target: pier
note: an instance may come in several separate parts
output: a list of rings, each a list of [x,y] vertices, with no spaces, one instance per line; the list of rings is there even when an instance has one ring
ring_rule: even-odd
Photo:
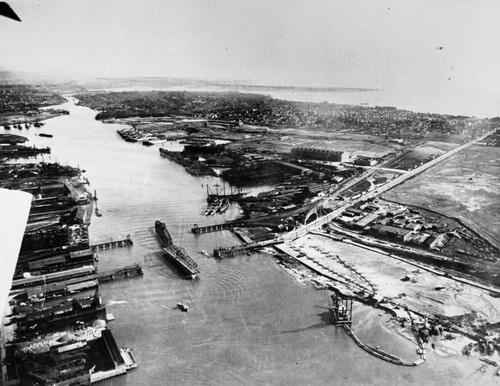
[[[269,240],[237,246],[225,248],[218,248],[213,250],[213,255],[218,258],[231,258],[236,255],[244,253],[250,250],[255,249],[261,248],[267,246],[276,244],[280,242],[274,239]]]
[[[196,224],[191,228],[192,233],[197,234],[201,234],[215,232],[226,230],[230,230],[234,228],[236,226],[238,226],[238,224],[233,222],[229,222],[227,223],[217,224],[206,226],[201,226],[201,227]]]
[[[99,283],[120,279],[122,279],[130,277],[143,275],[143,270],[141,264],[134,264],[134,265],[102,272],[97,275]]]
[[[91,247],[94,251],[98,250],[102,250],[120,247],[126,247],[133,246],[133,242],[129,234],[126,239],[101,243],[93,245]]]

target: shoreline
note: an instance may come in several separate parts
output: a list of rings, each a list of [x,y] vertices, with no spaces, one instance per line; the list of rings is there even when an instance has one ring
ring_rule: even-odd
[[[443,320],[443,314],[434,312],[423,311],[424,304],[420,305],[419,309],[415,309],[415,305],[404,305],[404,313],[402,309],[401,301],[394,302],[395,298],[387,297],[382,294],[370,299],[370,297],[354,295],[351,290],[347,290],[345,285],[322,275],[320,271],[314,272],[303,266],[292,265],[284,260],[277,263],[287,274],[293,278],[298,285],[309,286],[317,290],[330,289],[342,293],[371,308],[374,312],[380,312],[391,315],[389,321],[380,324],[393,334],[397,334],[413,344],[418,344],[414,334],[406,321],[405,313],[413,314],[419,324],[424,323],[433,319],[438,321]],[[430,337],[429,342],[421,347],[428,347],[427,351],[443,358],[457,357],[455,358],[463,358],[462,352],[467,347],[472,347],[471,358],[482,358],[477,353],[484,338],[456,325],[450,325],[441,336]],[[468,285],[462,291],[466,290],[470,292],[479,291],[488,291],[480,296],[482,297],[489,293],[488,289],[483,288],[474,290],[473,283],[459,281],[455,286]],[[370,280],[374,277],[364,269],[358,268],[358,270],[362,270]],[[486,357],[495,360],[499,357],[496,352]],[[494,334],[487,337],[489,341],[496,339]],[[439,276],[439,280],[452,280],[444,276]],[[399,258],[402,264],[414,265]],[[428,274],[433,276],[437,273],[430,269]],[[450,304],[451,308],[443,303],[443,307],[447,307],[452,311],[454,306]],[[302,264],[292,253],[291,257]],[[412,294],[408,294],[401,300],[406,303],[404,299]],[[301,253],[308,253],[301,248]],[[420,294],[419,298],[426,297]],[[316,236],[323,238],[321,234]],[[418,267],[424,269],[428,267]],[[495,306],[500,307],[500,303]],[[280,248],[282,252],[286,251]]]

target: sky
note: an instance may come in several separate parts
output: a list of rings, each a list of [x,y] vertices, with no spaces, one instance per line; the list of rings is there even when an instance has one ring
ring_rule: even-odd
[[[471,100],[500,102],[500,65],[500,1],[490,0],[203,0],[8,0],[21,19],[21,23],[2,18],[0,22],[0,69],[7,70],[72,72],[84,75],[109,77],[154,76],[239,80],[260,84],[370,88],[389,89],[407,93],[424,90],[430,95],[454,95],[467,94]]]

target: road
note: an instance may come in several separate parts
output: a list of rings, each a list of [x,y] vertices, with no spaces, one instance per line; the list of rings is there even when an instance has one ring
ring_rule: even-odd
[[[495,130],[465,144],[455,148],[428,162],[391,180],[384,184],[354,200],[349,200],[344,204],[326,215],[321,217],[310,223],[297,228],[279,237],[284,241],[292,241],[300,237],[304,236],[312,230],[316,229],[336,218],[348,208],[360,202],[369,200],[380,195],[414,177],[424,172],[435,165],[464,150],[476,143],[481,141],[497,130]],[[323,200],[320,204],[324,204]]]

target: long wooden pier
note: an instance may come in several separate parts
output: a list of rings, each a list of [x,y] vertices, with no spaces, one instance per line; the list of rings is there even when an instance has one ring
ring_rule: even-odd
[[[192,233],[197,234],[201,234],[215,232],[226,230],[230,230],[234,228],[236,226],[238,226],[238,224],[233,222],[226,222],[228,223],[215,224],[207,226],[199,226],[195,224],[191,229]]]
[[[119,240],[106,242],[93,245],[91,247],[94,251],[98,250],[102,250],[115,248],[120,247],[126,247],[133,246],[133,242],[129,234],[126,239]]]
[[[100,283],[113,280],[127,278],[133,276],[138,276],[143,275],[143,270],[141,264],[134,264],[134,265],[102,272],[98,273],[97,277]]]
[[[213,254],[215,257],[222,258],[231,258],[236,255],[244,253],[250,250],[255,249],[261,248],[269,245],[273,245],[282,242],[274,239],[264,241],[246,244],[232,247],[224,248],[220,248],[214,249]]]

